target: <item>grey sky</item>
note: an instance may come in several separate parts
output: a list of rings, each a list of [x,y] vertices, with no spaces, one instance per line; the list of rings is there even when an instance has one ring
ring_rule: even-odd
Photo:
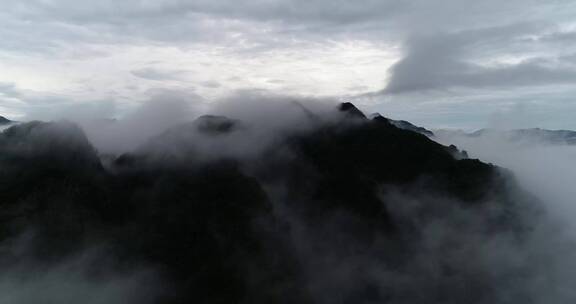
[[[353,99],[368,111],[377,111],[396,118],[410,119],[430,127],[482,127],[522,108],[533,125],[554,128],[576,128],[576,124],[566,113],[576,108],[575,92],[576,74],[576,5],[575,1],[495,0],[476,1],[468,0],[257,0],[247,1],[217,0],[100,0],[0,0],[0,114],[16,118],[57,117],[57,113],[74,113],[64,108],[107,109],[96,113],[121,112],[151,97],[158,90],[198,95],[207,103],[241,90],[266,90],[281,94]]]

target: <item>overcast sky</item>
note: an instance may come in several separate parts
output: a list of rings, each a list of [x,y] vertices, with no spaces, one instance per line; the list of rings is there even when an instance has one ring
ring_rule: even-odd
[[[228,0],[0,0],[0,114],[15,119],[50,118],[72,109],[82,109],[103,116],[116,116],[142,101],[153,98],[188,98],[208,103],[239,90],[265,90],[281,94],[330,97],[353,100],[368,112],[380,112],[389,117],[407,119],[428,127],[475,128],[489,126],[516,127],[576,128],[576,1],[546,0],[260,0],[243,1]]]

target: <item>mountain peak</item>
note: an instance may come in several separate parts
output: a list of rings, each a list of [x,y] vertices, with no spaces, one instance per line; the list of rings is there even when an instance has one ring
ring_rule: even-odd
[[[203,133],[217,134],[221,134],[230,132],[234,130],[238,126],[239,122],[224,116],[210,115],[204,115],[199,117],[198,117],[194,123],[199,131]]]
[[[345,113],[346,116],[351,117],[357,118],[366,119],[366,117],[363,112],[358,109],[355,105],[349,102],[344,102],[339,105],[338,110],[344,113]]]
[[[0,125],[12,123],[12,121],[2,116],[0,116]]]

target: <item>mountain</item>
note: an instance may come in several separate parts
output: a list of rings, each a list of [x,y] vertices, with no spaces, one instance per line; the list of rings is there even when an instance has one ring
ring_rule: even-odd
[[[12,121],[2,116],[0,116],[0,125],[3,125],[12,123]]]
[[[536,201],[516,186],[508,171],[477,160],[454,156],[454,148],[440,145],[421,133],[404,128],[381,116],[369,119],[351,103],[341,105],[332,113],[336,119],[326,119],[313,115],[304,115],[309,127],[270,132],[254,128],[250,122],[219,116],[204,116],[193,122],[177,126],[154,138],[135,152],[112,156],[104,163],[81,130],[73,124],[34,122],[12,126],[0,135],[0,239],[7,247],[15,237],[26,234],[26,254],[13,255],[10,250],[0,251],[0,263],[5,264],[30,263],[34,265],[56,264],[82,252],[95,243],[107,245],[108,262],[120,273],[139,267],[153,268],[164,289],[147,298],[152,303],[491,303],[500,301],[499,283],[524,271],[527,266],[501,267],[489,273],[483,270],[494,255],[478,258],[469,253],[482,254],[507,235],[515,240],[512,244],[521,243],[531,218],[527,211]]]
[[[390,122],[395,126],[399,128],[408,130],[420,133],[429,137],[435,136],[433,132],[422,127],[417,126],[407,121],[403,120],[391,120],[390,118]]]
[[[502,132],[503,135],[514,141],[525,140],[532,140],[539,141],[552,144],[567,144],[571,145],[576,144],[576,132],[568,130],[551,130],[536,128],[532,128],[530,129],[518,129],[514,130],[500,131],[488,129],[482,129],[472,133],[469,135],[475,137],[480,136],[492,133]]]
[[[531,141],[552,144],[561,144],[572,145],[576,144],[576,131],[566,130],[552,130],[537,128],[532,128],[528,129],[501,130],[493,129],[482,129],[469,133],[461,131],[443,130],[435,131],[444,136],[454,135],[471,137],[492,136],[502,137],[507,140],[514,141]]]
[[[417,126],[407,121],[403,120],[395,120],[383,117],[381,114],[377,113],[371,115],[372,119],[379,117],[382,119],[387,119],[390,123],[398,128],[420,133],[429,137],[433,137],[434,135],[433,131],[428,130],[425,128]]]

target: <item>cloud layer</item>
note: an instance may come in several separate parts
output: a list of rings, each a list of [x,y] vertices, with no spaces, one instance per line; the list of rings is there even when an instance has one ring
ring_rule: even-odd
[[[193,92],[208,99],[217,98],[237,90],[257,89],[297,95],[338,96],[370,95],[363,103],[377,111],[405,112],[413,106],[409,103],[434,102],[443,108],[447,99],[460,101],[446,110],[429,112],[439,124],[455,126],[454,117],[466,115],[472,120],[479,119],[470,114],[477,106],[474,101],[494,102],[493,106],[485,106],[487,114],[525,102],[550,103],[553,114],[569,124],[560,114],[569,110],[573,102],[561,102],[558,96],[568,96],[570,84],[576,80],[576,26],[572,20],[576,7],[571,1],[558,0],[545,2],[529,0],[496,1],[416,0],[310,1],[290,0],[254,1],[241,5],[229,0],[203,1],[180,0],[130,1],[28,1],[2,0],[3,9],[0,13],[0,56],[3,66],[0,115],[22,117],[32,112],[38,113],[43,105],[104,101],[118,103],[120,108],[151,98],[149,92],[158,89]],[[426,123],[428,119],[418,116],[416,122]],[[16,91],[28,93],[14,95]]]

